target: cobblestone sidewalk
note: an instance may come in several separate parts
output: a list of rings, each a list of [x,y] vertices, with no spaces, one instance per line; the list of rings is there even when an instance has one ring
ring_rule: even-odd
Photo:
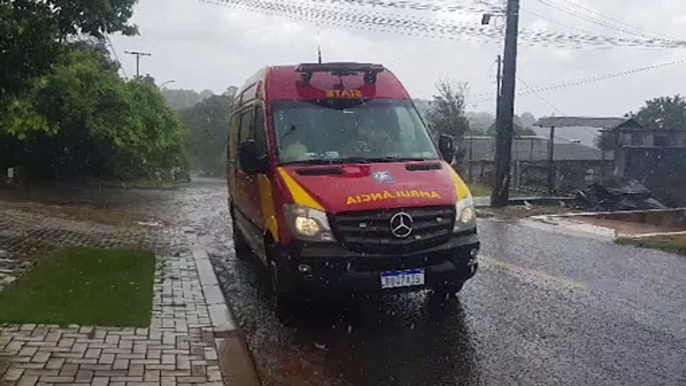
[[[117,386],[150,385],[224,385],[222,372],[217,352],[217,334],[235,329],[234,325],[219,289],[207,255],[200,250],[192,250],[189,241],[195,236],[178,229],[165,229],[163,238],[176,241],[174,248],[159,250],[153,304],[153,315],[150,328],[119,328],[84,326],[14,325],[0,327],[0,386],[85,384]]]

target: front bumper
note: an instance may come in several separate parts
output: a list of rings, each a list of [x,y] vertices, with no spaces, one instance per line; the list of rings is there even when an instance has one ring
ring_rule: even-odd
[[[468,234],[455,235],[446,243],[437,247],[413,253],[392,255],[372,255],[353,252],[336,243],[305,243],[295,242],[284,251],[281,267],[290,279],[291,283],[300,289],[322,291],[338,291],[350,293],[364,293],[389,292],[381,289],[380,273],[391,272],[420,268],[425,271],[425,286],[409,287],[390,292],[419,290],[438,287],[465,282],[474,276],[478,268],[477,254],[480,246],[476,232]]]

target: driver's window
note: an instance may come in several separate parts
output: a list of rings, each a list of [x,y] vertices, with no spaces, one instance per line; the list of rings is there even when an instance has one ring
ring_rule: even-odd
[[[254,130],[253,137],[257,145],[259,157],[263,157],[267,155],[267,144],[265,123],[264,110],[263,106],[257,106],[255,109],[254,121],[253,126]]]
[[[251,136],[253,135],[252,126],[253,122],[254,110],[251,108],[244,111],[241,115],[239,135],[239,144],[238,148],[240,148],[240,145],[249,140],[254,138]],[[239,161],[238,165],[241,170],[243,170]]]
[[[239,135],[239,145],[251,139],[253,139],[252,134],[253,115],[254,109],[246,109],[241,115],[241,119]]]

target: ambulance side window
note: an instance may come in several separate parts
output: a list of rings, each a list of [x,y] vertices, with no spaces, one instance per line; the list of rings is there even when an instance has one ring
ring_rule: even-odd
[[[237,147],[238,131],[239,129],[240,115],[236,114],[231,119],[229,126],[228,151],[227,156],[230,162],[235,162],[236,160]]]
[[[241,144],[251,139],[252,139],[253,130],[252,129],[254,118],[254,109],[247,109],[239,115],[241,116],[240,123],[240,128],[238,138],[238,143],[237,150]],[[238,162],[239,167],[240,169],[240,162]]]
[[[264,108],[261,106],[257,106],[255,109],[255,117],[253,127],[254,131],[252,137],[255,141],[258,147],[260,157],[264,157],[268,154],[267,149],[267,144],[265,123]]]
[[[241,113],[241,118],[239,134],[239,147],[243,143],[252,138],[252,131],[253,117],[254,109],[247,109]]]

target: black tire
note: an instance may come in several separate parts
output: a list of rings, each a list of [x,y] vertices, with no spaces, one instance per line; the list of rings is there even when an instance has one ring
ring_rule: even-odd
[[[453,297],[457,297],[457,295],[462,289],[465,283],[463,282],[456,283],[451,283],[438,286],[432,290],[432,295],[438,298],[442,297],[446,299]]]
[[[293,281],[286,272],[284,268],[280,267],[275,256],[276,251],[273,242],[267,241],[267,254],[269,265],[269,269],[270,291],[272,295],[273,302],[277,316],[282,319],[292,318],[299,305],[299,292]]]
[[[233,235],[234,247],[237,257],[243,257],[250,254],[251,250],[247,241],[247,240],[237,225],[234,217],[233,216],[233,210],[232,213],[232,225]]]

